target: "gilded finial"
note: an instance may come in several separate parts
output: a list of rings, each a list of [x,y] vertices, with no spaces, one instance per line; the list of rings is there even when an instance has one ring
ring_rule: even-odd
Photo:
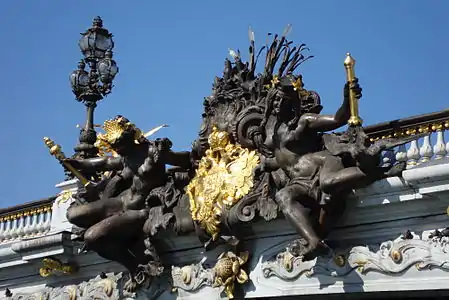
[[[358,126],[362,125],[363,120],[359,117],[358,106],[358,102],[359,100],[355,94],[354,90],[350,87],[349,93],[349,97],[350,113],[351,115],[347,123],[351,126]],[[356,78],[354,68],[355,64],[355,60],[350,53],[346,53],[346,57],[344,61],[344,65],[346,72],[346,78],[348,83],[350,84],[354,82]]]
[[[211,134],[209,135],[208,142],[211,149],[214,150],[221,148],[225,148],[230,142],[229,134],[225,131],[219,131],[217,127],[213,126]]]
[[[61,146],[56,144],[55,143],[55,142],[48,137],[45,137],[43,138],[44,142],[49,149],[50,154],[54,156],[59,160],[61,160],[65,158],[65,156],[61,149]]]
[[[76,169],[70,164],[66,161],[65,162],[66,157],[62,150],[61,146],[57,144],[52,140],[48,137],[44,137],[43,139],[45,144],[49,149],[50,154],[53,156],[65,166],[74,176],[78,178],[83,185],[87,186],[91,182],[85,177]]]
[[[349,52],[347,54],[346,52],[346,57],[344,61],[344,65],[347,66],[352,66],[352,67],[354,66],[356,61],[355,60],[351,55]]]

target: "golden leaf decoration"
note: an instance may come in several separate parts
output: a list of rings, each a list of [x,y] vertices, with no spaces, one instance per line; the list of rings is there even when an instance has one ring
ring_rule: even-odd
[[[232,207],[242,198],[249,193],[253,185],[253,170],[259,164],[260,159],[256,151],[251,151],[236,144],[231,143],[228,133],[214,128],[208,139],[210,147],[206,152],[205,156],[200,160],[196,174],[187,187],[186,191],[189,197],[191,214],[194,221],[198,221],[203,228],[211,235],[215,241],[219,233],[220,217],[222,213],[223,209]]]

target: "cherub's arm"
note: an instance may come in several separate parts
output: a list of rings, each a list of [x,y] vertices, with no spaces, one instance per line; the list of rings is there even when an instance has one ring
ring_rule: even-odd
[[[164,153],[164,157],[167,164],[180,167],[184,169],[190,169],[192,165],[191,154],[189,151],[183,151],[177,152],[170,150],[169,150]]]
[[[190,169],[192,166],[192,156],[190,151],[181,151],[179,152],[171,150],[172,145],[171,141],[167,138],[161,138],[163,139],[158,139],[154,142],[158,148],[160,152],[161,157],[165,163],[174,166],[180,167],[184,169]]]
[[[73,159],[69,158],[64,160],[75,168],[79,170],[86,171],[108,171],[119,170],[123,168],[123,165],[121,157],[97,157],[99,158],[81,159]]]
[[[308,128],[318,132],[323,132],[335,130],[345,125],[350,117],[349,89],[354,90],[358,98],[362,97],[361,96],[361,89],[358,84],[356,79],[355,83],[351,83],[351,88],[349,83],[346,83],[344,89],[344,98],[343,102],[341,106],[334,115],[329,115],[313,114],[311,113],[302,115],[298,122],[298,125],[293,134],[297,137],[303,132],[305,128]]]

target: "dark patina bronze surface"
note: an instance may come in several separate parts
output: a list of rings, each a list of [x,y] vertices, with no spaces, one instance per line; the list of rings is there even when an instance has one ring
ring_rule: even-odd
[[[311,57],[304,54],[308,51],[304,44],[295,46],[283,36],[276,36],[268,47],[264,64],[260,74],[255,73],[258,54],[255,47],[253,33],[250,32],[249,62],[243,62],[239,52],[231,51],[232,61],[226,58],[223,76],[215,78],[212,94],[205,98],[201,129],[189,152],[174,152],[168,139],[149,140],[128,120],[121,115],[108,121],[104,140],[116,155],[93,158],[78,157],[64,160],[93,181],[78,191],[77,200],[68,208],[67,216],[70,222],[81,228],[80,235],[87,249],[94,251],[103,257],[120,263],[131,272],[127,290],[134,291],[152,277],[162,273],[162,265],[152,240],[161,230],[172,230],[179,234],[195,232],[207,248],[224,241],[236,246],[245,237],[239,229],[241,225],[259,218],[268,221],[283,215],[298,232],[300,238],[290,244],[289,249],[293,255],[302,256],[305,261],[329,250],[325,240],[330,231],[344,211],[346,198],[353,189],[363,187],[383,178],[399,175],[406,166],[402,163],[381,167],[381,152],[419,137],[390,137],[373,142],[361,126],[361,119],[357,122],[350,122],[346,131],[339,133],[328,133],[346,125],[357,111],[350,107],[361,98],[361,89],[356,78],[352,76],[343,88],[341,107],[332,115],[321,114],[322,106],[318,93],[306,90],[301,75],[295,74],[299,66]],[[203,225],[193,220],[189,206],[191,200],[184,190],[198,172],[209,167],[201,162],[203,157],[229,153],[232,161],[232,149],[210,153],[209,136],[226,132],[226,145],[237,145],[257,152],[260,163],[253,171],[252,189],[232,206],[222,208],[217,231],[218,239],[212,238]],[[102,174],[101,180],[95,180],[90,174]],[[176,166],[166,171],[166,165]],[[93,128],[89,117],[88,128]]]

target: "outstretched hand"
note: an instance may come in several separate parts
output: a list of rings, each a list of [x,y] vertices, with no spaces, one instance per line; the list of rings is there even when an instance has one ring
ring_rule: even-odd
[[[78,190],[77,194],[77,198],[83,199],[88,202],[92,202],[97,200],[99,199],[99,195],[98,184],[93,182],[91,182],[86,186],[84,186]]]
[[[362,89],[359,84],[358,82],[358,78],[355,78],[354,81],[350,82],[347,82],[344,87],[344,96],[345,100],[349,100],[350,89],[351,90],[353,90],[356,98],[358,99],[362,97]]]
[[[155,142],[159,151],[164,152],[170,150],[172,146],[172,142],[167,138],[159,138],[155,140]]]

